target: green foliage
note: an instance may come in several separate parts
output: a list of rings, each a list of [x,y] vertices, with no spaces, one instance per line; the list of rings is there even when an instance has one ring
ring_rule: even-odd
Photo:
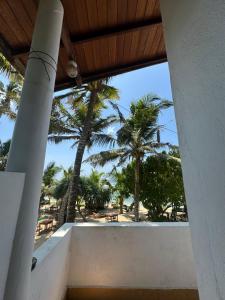
[[[0,55],[0,73],[3,73],[12,80],[20,82],[22,81],[22,77],[14,68],[11,64],[4,56],[1,52]]]
[[[43,179],[42,179],[45,186],[49,186],[53,184],[55,181],[55,177],[57,174],[61,169],[60,167],[56,166],[55,162],[50,162],[47,166],[45,170],[44,169]]]
[[[9,140],[3,143],[0,140],[0,171],[4,171],[6,166],[8,156],[11,140]]]
[[[56,200],[63,199],[68,189],[72,174],[72,168],[67,169],[69,170],[63,170],[63,176],[59,182],[58,181],[54,189],[53,196]]]
[[[79,142],[82,133],[86,118],[88,107],[88,103],[93,83],[91,83],[78,88],[80,89],[75,89],[63,96],[54,99],[49,132],[49,140],[57,144],[67,140],[74,141],[73,146],[76,146]],[[115,115],[110,115],[104,118],[101,116],[102,110],[106,108],[104,100],[116,98],[118,98],[118,91],[113,87],[103,84],[103,91],[100,91],[93,112],[93,119],[86,146],[89,148],[93,145],[101,146],[112,145],[116,142],[111,135],[106,134],[105,130],[114,123],[118,121]]]
[[[86,160],[95,166],[98,165],[103,166],[109,162],[115,162],[119,167],[130,159],[135,162],[135,180],[134,185],[135,189],[134,198],[135,221],[139,221],[139,202],[140,192],[139,194],[140,186],[140,167],[143,159],[146,154],[156,154],[157,150],[167,145],[159,142],[159,131],[162,126],[158,125],[158,120],[160,111],[169,107],[173,104],[169,101],[165,100],[153,95],[148,95],[138,100],[137,102],[130,105],[130,115],[126,118],[115,103],[111,103],[117,113],[120,120],[121,126],[116,134],[117,138],[116,140],[118,148],[107,151],[103,151],[97,154],[91,156]]]
[[[155,153],[157,149],[159,149],[168,144],[159,143],[157,140],[157,135],[159,130],[162,126],[158,125],[158,118],[161,110],[169,107],[173,104],[167,100],[163,100],[158,97],[152,95],[148,95],[131,104],[130,109],[130,115],[126,118],[119,109],[119,108],[115,103],[111,103],[113,107],[117,112],[121,125],[116,134],[116,141],[119,147],[118,149],[114,149],[107,151],[103,151],[97,154],[90,156],[87,161],[92,163],[94,166],[99,165],[104,166],[108,162],[116,161],[118,166],[124,164],[127,160],[136,158],[137,156],[142,157],[147,153]]]
[[[126,174],[123,172],[119,172],[116,170],[114,170],[111,175],[112,178],[114,182],[113,189],[116,194],[122,197],[127,198],[129,197],[130,193],[129,186],[127,186],[127,181]]]
[[[185,199],[183,183],[181,166],[179,161],[169,158],[171,154],[171,156],[179,155],[177,150],[173,150],[168,153],[168,156],[164,155],[166,154],[164,151],[162,156],[149,156],[146,161],[142,163],[141,173],[140,188],[140,200],[149,213],[149,218],[153,221],[158,221],[165,220],[165,211],[169,208],[177,209],[185,205]],[[129,189],[130,194],[134,194],[134,164],[132,163],[123,169],[122,173],[124,177],[124,183]]]
[[[42,179],[41,198],[41,202],[43,202],[47,196],[49,199],[53,196],[56,183],[56,178],[55,180],[56,175],[60,172],[61,168],[55,165],[55,162],[50,162],[45,169],[43,175]]]
[[[103,173],[99,173],[96,171],[92,170],[92,173],[87,177],[81,177],[80,184],[80,196],[85,203],[85,208],[91,210],[97,210],[104,209],[105,204],[106,204],[110,201],[111,195],[111,191],[110,186],[106,180],[102,178]],[[109,188],[104,188],[107,186]]]
[[[22,82],[18,81],[11,80],[8,85],[4,85],[1,81],[0,84],[0,116],[5,115],[10,118],[10,119],[15,120],[20,98],[21,97],[22,87]]]
[[[79,212],[81,213],[79,202],[80,180],[80,172],[84,153],[87,147],[89,148],[94,144],[102,146],[105,145],[112,145],[115,141],[112,136],[106,134],[104,130],[117,120],[114,116],[108,116],[106,119],[101,117],[102,110],[106,107],[106,100],[114,100],[118,99],[118,90],[108,85],[108,79],[102,79],[75,88],[65,95],[55,98],[53,106],[53,113],[50,128],[50,135],[49,139],[57,143],[58,143],[64,140],[75,140],[73,145],[77,145],[77,148],[73,172],[73,176],[69,186],[68,195],[68,200],[65,204],[65,210],[67,208],[67,222],[73,222],[75,218],[75,206],[77,205]],[[61,104],[63,99],[66,99],[66,106]],[[86,217],[82,216],[84,220],[84,222]]]
[[[103,178],[104,173],[100,173],[94,170],[93,169],[89,176],[84,176],[80,178],[80,201],[84,203],[86,208],[90,210],[97,210],[104,209],[105,204],[109,202],[111,197],[112,190],[110,184],[107,180]],[[65,195],[68,189],[73,171],[72,172],[72,168],[67,169],[69,170],[64,170],[64,174],[63,178],[59,181],[55,187],[53,195],[55,199],[62,199]],[[108,188],[105,187],[108,186]]]
[[[0,81],[0,116],[5,115],[14,120],[16,117],[16,113],[18,108],[18,104],[20,99],[22,88],[23,79],[21,75],[15,70],[8,60],[4,57],[2,53],[0,53],[0,73],[4,73],[8,78],[9,76],[9,83],[5,85],[4,84],[4,83]]]

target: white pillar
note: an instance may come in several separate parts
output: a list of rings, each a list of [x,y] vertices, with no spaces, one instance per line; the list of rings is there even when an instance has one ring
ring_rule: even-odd
[[[26,174],[24,189],[17,225],[14,241],[4,300],[27,300],[29,296],[29,289],[34,236],[38,211],[42,175],[44,163],[46,146],[55,80],[63,17],[63,7],[60,0],[40,0],[30,53],[26,71],[21,101],[13,136],[7,167],[7,172],[22,172]]]
[[[200,296],[200,300],[225,300],[225,294],[225,2],[221,0],[161,0],[161,7],[171,79],[182,161],[183,174],[190,221]]]

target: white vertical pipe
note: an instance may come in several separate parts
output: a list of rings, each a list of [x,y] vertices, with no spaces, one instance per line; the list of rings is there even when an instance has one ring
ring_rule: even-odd
[[[33,245],[40,195],[40,191],[47,139],[50,117],[54,88],[63,17],[63,6],[59,0],[40,0],[37,18],[33,35],[32,44],[26,71],[20,106],[17,118],[12,141],[7,167],[7,172],[22,172],[26,174],[24,189],[19,213],[8,275],[7,284],[5,292],[5,300],[27,300],[29,297],[29,288]]]
[[[199,291],[201,300],[225,300],[225,294],[225,62],[225,2],[221,0],[161,0],[161,9],[163,20],[168,58],[170,69],[171,79],[182,161],[185,189],[189,214]]]

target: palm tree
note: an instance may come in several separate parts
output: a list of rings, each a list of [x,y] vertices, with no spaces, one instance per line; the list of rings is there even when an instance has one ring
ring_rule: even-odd
[[[99,210],[104,209],[105,204],[109,202],[111,197],[111,194],[112,190],[110,184],[107,179],[102,176],[106,175],[95,170],[92,170],[91,174],[88,176],[82,176],[80,180],[81,184],[81,189],[79,197],[81,201],[85,202],[85,208],[89,211],[95,211]]]
[[[65,195],[68,194],[69,189],[68,191],[69,184],[72,176],[73,170],[71,166],[68,170],[63,169],[63,176],[60,181],[59,181],[55,187],[53,194],[53,196],[54,198],[59,200],[60,198],[61,202],[60,209],[58,219],[58,226],[60,227],[64,224],[66,220],[66,216],[67,202],[68,196]]]
[[[11,64],[5,57],[1,52],[0,54],[0,73],[4,73],[7,77],[14,81],[16,81],[21,82],[23,79],[22,75],[20,75],[20,74]]]
[[[55,179],[56,175],[61,171],[61,168],[57,166],[56,166],[55,162],[50,162],[45,169],[43,174],[42,181],[41,197],[41,201],[42,201],[47,197],[48,197],[50,201],[50,198],[53,194],[56,182]]]
[[[0,117],[4,115],[8,116],[10,119],[15,120],[16,118],[16,114],[18,107],[22,89],[22,82],[18,81],[11,80],[7,85],[4,85],[0,80]]]
[[[0,171],[4,171],[6,166],[8,156],[11,140],[9,140],[3,143],[0,140]]]
[[[16,117],[16,111],[18,108],[18,104],[20,99],[22,88],[23,78],[14,68],[11,64],[4,56],[1,52],[0,55],[0,73],[2,73],[8,77],[9,81],[9,83],[5,85],[4,83],[0,81],[0,117],[3,115],[7,115],[9,118],[14,120]]]
[[[15,72],[15,70],[7,59],[4,57],[2,53],[0,53],[0,72],[3,73],[4,73],[9,76],[10,75],[14,72]]]
[[[126,185],[125,175],[123,172],[119,172],[116,170],[114,170],[111,175],[113,180],[115,183],[113,187],[113,191],[115,192],[117,197],[118,197],[120,210],[120,214],[123,214],[124,199],[128,197],[129,197],[129,191]]]
[[[97,154],[91,156],[86,160],[90,162],[95,166],[98,165],[104,166],[108,162],[117,161],[117,165],[120,166],[124,164],[128,159],[133,159],[135,166],[135,175],[134,198],[134,205],[135,221],[139,221],[139,212],[140,190],[140,171],[142,160],[146,154],[151,155],[156,155],[158,150],[167,144],[160,143],[159,132],[162,126],[158,125],[158,119],[161,110],[170,107],[172,103],[157,96],[147,95],[136,102],[130,105],[130,116],[126,119],[116,104],[112,103],[112,105],[117,112],[120,119],[121,127],[116,134],[118,147],[119,148],[107,151],[103,151]]]
[[[114,116],[110,116],[106,118],[101,118],[101,113],[102,109],[106,108],[105,101],[108,100],[118,99],[118,90],[108,84],[108,79],[104,79],[85,84],[80,87],[75,88],[70,92],[65,95],[58,97],[55,102],[55,107],[60,107],[60,113],[58,110],[56,113],[57,122],[52,121],[52,130],[50,131],[54,135],[50,135],[50,139],[60,143],[63,140],[74,139],[77,146],[76,154],[73,171],[73,174],[68,190],[67,222],[73,222],[75,218],[75,207],[78,199],[80,182],[80,174],[82,161],[86,146],[90,147],[94,143],[100,145],[112,142],[111,137],[104,133],[104,129],[111,125],[116,120]],[[72,115],[66,108],[59,104],[61,99],[66,97],[69,98],[70,109],[76,113]],[[59,117],[62,111],[68,121],[67,125],[64,124],[64,117]],[[59,133],[56,135],[53,133]]]

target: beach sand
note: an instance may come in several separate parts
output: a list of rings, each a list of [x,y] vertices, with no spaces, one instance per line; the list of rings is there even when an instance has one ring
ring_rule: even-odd
[[[107,214],[114,213],[118,214],[118,222],[133,222],[134,218],[134,216],[133,212],[124,212],[123,214],[119,214],[119,209],[112,208],[112,207],[109,203],[109,207],[104,209],[104,210],[99,211],[98,214],[106,215]],[[49,239],[54,232],[52,229],[51,231],[47,232],[41,232],[39,236],[36,233],[34,247],[35,250],[39,247],[47,240]],[[109,221],[104,217],[100,217],[92,215],[86,217],[88,222],[101,223],[108,223]],[[146,219],[147,210],[141,205],[140,204],[140,208],[139,212],[141,221],[145,221]],[[84,221],[82,219],[79,215],[76,219],[76,223],[80,223]]]

